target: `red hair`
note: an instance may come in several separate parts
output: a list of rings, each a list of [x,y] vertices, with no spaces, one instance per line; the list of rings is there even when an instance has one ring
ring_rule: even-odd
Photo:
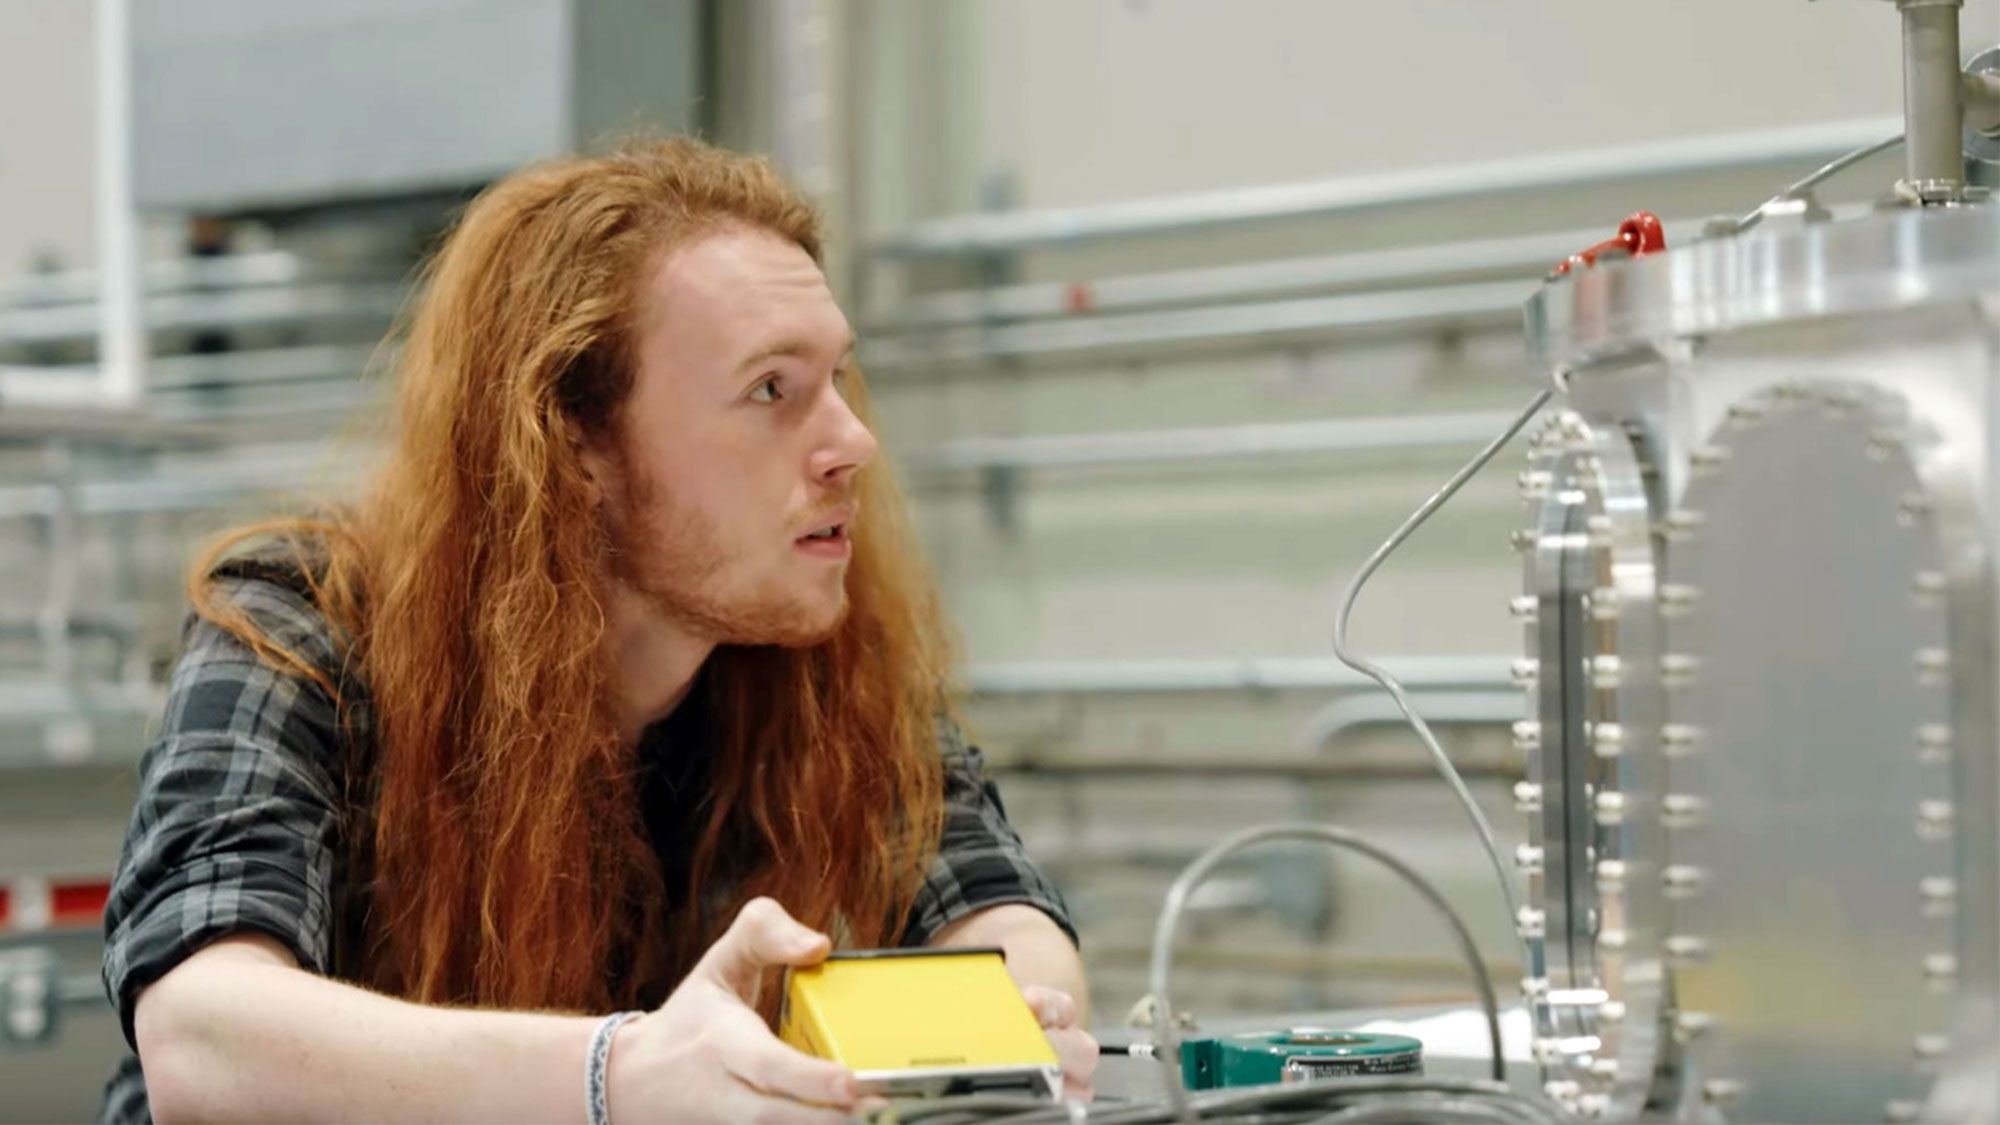
[[[697,832],[688,899],[670,905],[640,808],[637,754],[617,734],[602,597],[608,536],[581,454],[589,442],[610,439],[631,386],[634,310],[641,279],[667,252],[721,228],[769,230],[821,258],[818,219],[765,162],[680,139],[532,166],[482,193],[433,261],[400,358],[399,433],[364,499],[338,519],[279,519],[231,532],[192,569],[188,590],[196,612],[253,645],[265,660],[339,692],[331,678],[274,642],[214,589],[214,565],[250,538],[276,534],[310,556],[317,603],[348,642],[374,714],[375,740],[348,860],[371,905],[353,976],[413,1001],[534,1009],[599,1010],[654,1000],[682,976],[745,899],[768,893],[803,921],[863,947],[893,940],[936,849],[943,808],[937,732],[951,660],[931,581],[917,560],[899,493],[880,460],[861,471],[847,615],[832,637],[809,648],[719,647],[703,672],[704,704],[712,718],[711,800]],[[703,892],[727,849],[734,901],[706,913]],[[849,401],[869,418],[858,378]]]

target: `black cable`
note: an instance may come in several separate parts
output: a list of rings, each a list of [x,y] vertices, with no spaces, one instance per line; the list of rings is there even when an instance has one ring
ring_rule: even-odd
[[[1515,1107],[1496,1101],[1479,1100],[1463,1095],[1410,1094],[1398,1098],[1374,1100],[1348,1107],[1311,1119],[1309,1125],[1360,1125],[1364,1123],[1410,1123],[1414,1125],[1434,1125],[1441,1122],[1472,1123],[1496,1122],[1500,1125],[1543,1121],[1541,1116],[1525,1116]]]
[[[1384,1104],[1394,1104],[1387,1099],[1439,1096],[1486,1099],[1517,1105],[1532,1114],[1527,1120],[1547,1121],[1560,1119],[1560,1112],[1551,1104],[1545,1108],[1499,1082],[1411,1077],[1387,1078],[1341,1078],[1287,1085],[1217,1090],[1194,1100],[1193,1106],[1204,1120],[1227,1120],[1225,1115],[1251,1109],[1311,1108],[1316,1109],[1342,1108],[1345,1103],[1374,1101]]]
[[[959,1125],[963,1122],[1008,1121],[1050,1110],[1050,1104],[1046,1098],[1023,1094],[968,1094],[930,1099],[899,1101],[881,1111],[858,1118],[863,1122],[902,1125]]]
[[[1232,1125],[1303,1125],[1308,1122],[1397,1121],[1499,1123],[1503,1125],[1557,1125],[1570,1119],[1552,1101],[1511,1091],[1505,1084],[1476,1080],[1396,1077],[1331,1079],[1303,1083],[1205,1091],[1188,1102],[1198,1121],[1228,1122]],[[978,1096],[900,1105],[902,1116],[883,1119],[939,1125],[1171,1125],[1176,1110],[1162,1102],[1120,1105],[1052,1106],[1042,1102],[1032,1111],[1009,1112],[1003,1104],[1014,1100]]]

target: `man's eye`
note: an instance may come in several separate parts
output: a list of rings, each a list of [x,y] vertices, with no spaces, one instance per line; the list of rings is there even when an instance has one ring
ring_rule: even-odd
[[[782,396],[779,391],[779,377],[771,376],[757,385],[751,393],[750,397],[753,402],[768,404],[777,402]]]

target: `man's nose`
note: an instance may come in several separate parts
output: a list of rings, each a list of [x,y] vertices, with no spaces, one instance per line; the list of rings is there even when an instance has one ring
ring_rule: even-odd
[[[810,466],[813,476],[822,482],[832,484],[843,483],[876,457],[879,446],[873,434],[848,403],[837,394],[831,394],[826,408],[830,415],[827,424],[827,437],[814,452]]]

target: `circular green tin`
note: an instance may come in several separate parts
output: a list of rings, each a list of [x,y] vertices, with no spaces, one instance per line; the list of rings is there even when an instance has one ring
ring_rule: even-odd
[[[1180,1056],[1184,1082],[1190,1090],[1353,1078],[1422,1074],[1422,1043],[1412,1037],[1340,1031],[1318,1028],[1295,1028],[1283,1031],[1242,1033],[1185,1041]]]

